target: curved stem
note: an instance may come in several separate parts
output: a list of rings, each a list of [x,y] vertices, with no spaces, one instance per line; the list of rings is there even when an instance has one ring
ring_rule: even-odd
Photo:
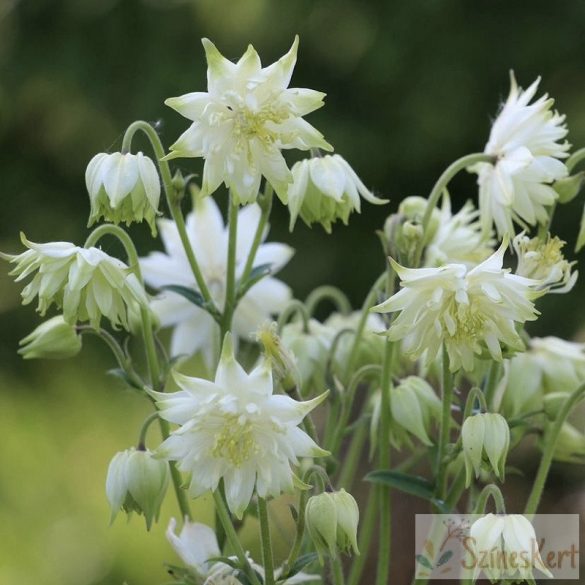
[[[569,173],[570,174],[578,164],[585,160],[585,148],[581,148],[576,151],[569,157],[565,163]]]
[[[239,540],[230,517],[229,511],[221,495],[217,489],[213,494],[217,516],[221,523],[225,531],[228,541],[240,563],[253,585],[261,585],[255,572],[251,567],[244,550]]]
[[[330,447],[326,447],[333,453],[337,453],[341,444],[351,413],[351,409],[358,386],[364,379],[372,374],[379,374],[383,369],[378,365],[366,365],[359,369],[352,378],[343,397],[342,410],[339,418],[336,423],[335,432]]]
[[[325,300],[330,300],[337,307],[338,311],[344,315],[350,314],[352,309],[350,301],[343,291],[336,287],[328,285],[324,285],[316,288],[309,294],[305,302],[309,315],[312,316],[318,304]]]
[[[381,385],[381,406],[378,469],[387,469],[391,468],[390,459],[391,453],[389,436],[390,430],[390,398],[392,365],[395,345],[392,341],[386,340],[385,345],[385,351]],[[376,585],[386,585],[389,573],[391,550],[391,492],[389,486],[380,485],[376,488],[379,493],[378,498],[380,521],[379,546],[376,580]]]
[[[467,398],[464,410],[463,417],[463,421],[470,416],[475,406],[476,401],[480,403],[480,409],[484,412],[488,412],[488,408],[487,401],[485,395],[481,389],[477,387],[473,387],[469,392]]]
[[[252,270],[257,251],[262,242],[267,224],[271,211],[274,191],[271,185],[267,183],[264,195],[259,202],[262,211],[252,244],[242,274],[240,281],[245,282],[248,278]]]
[[[418,244],[414,257],[414,266],[416,267],[420,265],[423,250],[432,213],[436,206],[442,193],[454,176],[471,165],[482,162],[491,163],[495,163],[495,157],[484,153],[474,153],[460,158],[454,162],[444,171],[435,184],[429,196],[426,208],[422,219],[423,237]]]
[[[487,506],[488,499],[491,497],[494,502],[497,514],[506,514],[505,502],[500,489],[495,484],[491,484],[484,487],[478,498],[474,511],[474,514],[484,514]]]
[[[221,340],[223,341],[224,336],[231,328],[232,320],[235,309],[236,297],[236,262],[237,242],[238,206],[230,194],[228,227],[229,233],[227,260],[226,294],[221,323]]]
[[[149,428],[152,423],[159,418],[159,413],[156,411],[148,416],[145,420],[142,426],[140,431],[137,449],[142,451],[146,450],[146,435]]]
[[[437,497],[441,500],[445,499],[446,483],[446,472],[447,466],[443,462],[450,437],[451,423],[451,409],[453,397],[453,376],[449,370],[449,357],[445,347],[443,345],[442,356],[442,414],[436,464],[437,473],[436,488],[435,488]]]
[[[535,514],[541,499],[552,462],[560,433],[564,424],[574,408],[577,404],[585,395],[585,383],[578,388],[567,398],[549,431],[545,435],[543,443],[545,447],[538,471],[529,497],[525,506],[524,514],[528,516]]]
[[[156,131],[150,124],[144,121],[136,121],[129,126],[124,135],[122,146],[122,152],[130,151],[132,140],[136,132],[140,131],[144,133],[148,139],[156,157],[168,206],[171,216],[175,223],[190,266],[201,293],[209,305],[214,307],[214,303],[198,263],[189,239],[180,205],[181,197],[177,195],[173,182],[169,164],[164,158],[165,154],[164,148]]]
[[[260,525],[263,562],[265,574],[264,585],[275,585],[274,570],[274,565],[273,556],[268,513],[266,500],[264,498],[258,497],[258,513]]]
[[[288,322],[293,315],[297,314],[301,317],[303,324],[303,331],[308,334],[309,328],[309,315],[304,304],[299,300],[293,299],[280,314],[278,320],[278,331],[280,334],[283,328]]]
[[[142,284],[143,282],[138,256],[134,243],[127,232],[119,226],[114,224],[106,223],[96,228],[90,233],[85,242],[84,247],[87,248],[95,246],[100,239],[107,235],[110,235],[118,239],[123,246],[126,254],[129,268],[135,272]]]

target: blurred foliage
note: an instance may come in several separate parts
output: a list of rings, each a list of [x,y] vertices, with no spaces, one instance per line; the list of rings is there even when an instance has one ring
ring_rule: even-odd
[[[292,243],[298,254],[283,274],[301,298],[313,287],[325,283],[340,285],[358,305],[384,262],[374,232],[405,195],[425,195],[442,169],[457,156],[483,149],[491,120],[508,89],[508,69],[513,68],[524,87],[539,75],[569,122],[571,142],[577,147],[585,145],[585,70],[585,4],[579,0],[518,2],[499,0],[420,0],[416,2],[323,0],[0,0],[0,183],[2,191],[0,250],[17,250],[20,228],[34,241],[58,240],[83,241],[88,210],[83,174],[88,160],[98,151],[118,148],[124,128],[136,118],[160,122],[167,147],[185,127],[185,121],[162,104],[166,97],[205,88],[205,64],[199,38],[209,35],[227,56],[237,57],[251,41],[267,63],[285,52],[297,32],[302,38],[294,85],[327,91],[326,107],[309,117],[376,192],[392,200],[386,208],[364,205],[363,214],[352,219],[350,227],[337,226],[332,236],[300,226],[289,236],[287,210],[276,206],[271,238]],[[170,556],[161,544],[164,521],[147,536],[136,526],[140,519],[108,529],[103,479],[110,455],[132,443],[143,411],[136,412],[135,397],[126,395],[93,364],[106,364],[103,354],[89,351],[75,367],[58,363],[24,364],[15,358],[16,343],[37,323],[32,310],[19,310],[19,289],[1,269],[0,274],[0,362],[3,440],[0,454],[5,468],[0,481],[0,582],[75,585],[160,582],[163,578],[160,562]],[[542,303],[543,316],[530,330],[573,336],[585,317],[582,285],[568,297],[551,297]],[[583,197],[559,211],[554,226],[573,248]],[[473,177],[461,176],[453,183],[452,195],[457,204],[477,194]],[[131,230],[145,250],[155,246],[145,228]],[[182,170],[200,172],[200,161],[180,160]]]

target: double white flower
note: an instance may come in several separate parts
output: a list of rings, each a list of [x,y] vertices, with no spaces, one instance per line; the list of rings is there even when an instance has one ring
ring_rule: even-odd
[[[225,301],[227,270],[227,254],[229,235],[218,206],[211,197],[197,198],[194,211],[187,216],[186,227],[190,243],[196,255],[201,271],[216,305],[221,309]],[[171,344],[171,355],[191,355],[201,350],[209,367],[215,358],[219,344],[219,327],[208,313],[174,292],[164,291],[152,302],[151,307],[163,327],[174,327]],[[195,279],[181,243],[176,225],[172,220],[162,219],[157,222],[166,253],[155,252],[140,260],[142,271],[147,284],[159,289],[167,285],[180,285],[197,290]],[[267,277],[255,284],[240,300],[234,314],[233,329],[235,336],[249,340],[251,334],[272,315],[280,312],[291,298],[290,288],[278,279]],[[237,278],[241,277],[262,213],[256,204],[239,210],[236,255]],[[277,243],[266,243],[259,245],[253,266],[269,265],[273,274],[279,271],[291,258],[293,251],[288,245]]]
[[[450,264],[437,268],[408,269],[392,261],[393,268],[400,278],[402,289],[390,298],[372,309],[379,312],[400,312],[388,331],[387,336],[394,341],[402,340],[402,351],[416,358],[424,355],[426,365],[435,359],[443,343],[448,353],[451,371],[457,371],[462,367],[467,370],[473,370],[475,356],[481,354],[486,349],[494,360],[502,361],[501,344],[520,350],[525,348],[514,324],[536,319],[537,312],[532,301],[539,294],[533,290],[535,281],[518,276],[502,269],[505,243],[499,250],[482,263],[471,269],[462,264]]]
[[[547,222],[548,215],[546,207],[554,203],[558,196],[551,183],[568,175],[566,165],[560,159],[566,158],[569,145],[565,142],[558,142],[567,136],[567,129],[564,123],[565,117],[552,110],[553,100],[544,95],[531,104],[540,82],[540,77],[525,91],[518,87],[513,74],[511,74],[511,88],[509,96],[492,126],[489,140],[484,153],[496,156],[496,163],[480,163],[472,169],[478,173],[479,195],[482,224],[486,233],[495,224],[499,236],[514,234],[514,222],[524,226]]]
[[[191,495],[196,498],[208,490],[217,490],[220,479],[224,481],[227,504],[232,512],[240,519],[248,506],[255,488],[260,497],[276,496],[293,490],[295,478],[292,467],[298,464],[300,457],[319,457],[327,454],[297,425],[325,398],[326,394],[307,402],[297,402],[286,395],[273,395],[273,381],[269,360],[264,360],[248,375],[234,357],[231,335],[225,337],[221,359],[213,382],[176,373],[174,377],[181,390],[174,393],[154,393],[162,418],[180,426],[159,448],[159,455],[178,462],[179,469],[191,475],[189,489]]]
[[[212,194],[223,181],[240,203],[255,201],[263,175],[272,186],[280,198],[286,202],[288,184],[292,181],[292,175],[280,150],[294,148],[304,150],[312,148],[333,149],[317,130],[302,118],[322,106],[324,94],[310,89],[288,88],[296,61],[298,44],[298,36],[288,53],[272,65],[262,68],[259,55],[251,45],[236,64],[223,57],[211,41],[203,38],[208,67],[207,75],[208,91],[191,93],[178,97],[168,99],[164,102],[194,123],[172,146],[170,157],[203,157],[205,162],[201,192],[205,195]]]
[[[146,294],[138,279],[122,261],[112,257],[95,247],[83,248],[67,242],[54,242],[42,244],[32,243],[22,236],[22,242],[29,249],[18,255],[0,255],[16,265],[10,274],[17,275],[17,282],[36,272],[34,278],[22,291],[23,304],[29,304],[38,295],[38,312],[43,316],[51,305],[55,304],[63,310],[63,317],[67,323],[73,324],[78,321],[89,321],[93,327],[99,328],[102,315],[108,318],[114,327],[120,325],[129,330],[128,315],[131,308],[138,304],[146,306],[148,302]]]

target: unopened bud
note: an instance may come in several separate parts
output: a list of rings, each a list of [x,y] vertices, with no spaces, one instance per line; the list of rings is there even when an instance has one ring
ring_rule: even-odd
[[[577,174],[560,179],[553,183],[553,189],[557,192],[559,203],[564,204],[573,200],[579,193],[585,183],[585,172],[579,172]]]
[[[296,386],[300,386],[300,374],[294,357],[290,351],[284,346],[277,332],[277,324],[275,322],[262,324],[256,334],[257,341],[262,345],[265,354],[270,360],[275,380],[281,383],[285,391],[291,390]]]
[[[61,314],[52,318],[44,322],[36,328],[27,336],[20,341],[21,348],[17,351],[26,359],[63,359],[72,357],[78,354],[82,347],[81,337],[77,332],[75,326],[67,323]]]

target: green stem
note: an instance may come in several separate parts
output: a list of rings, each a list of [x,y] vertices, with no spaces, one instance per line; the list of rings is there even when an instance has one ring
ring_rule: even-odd
[[[236,264],[237,242],[238,206],[230,193],[229,209],[228,230],[227,274],[226,279],[226,294],[221,323],[221,337],[222,341],[227,332],[231,330],[232,321],[236,302]]]
[[[339,554],[335,559],[331,559],[330,563],[332,571],[333,583],[335,585],[345,585],[345,581],[344,576],[342,564]]]
[[[349,315],[352,309],[351,304],[347,296],[338,288],[333,286],[325,285],[316,288],[309,294],[305,302],[309,315],[313,315],[317,306],[324,300],[331,300],[339,312],[345,315]]]
[[[256,574],[251,567],[241,543],[240,542],[230,517],[229,511],[221,495],[217,489],[213,494],[217,516],[221,523],[225,531],[229,543],[240,563],[253,585],[261,585],[259,580]]]
[[[375,304],[378,295],[381,289],[387,280],[387,273],[385,272],[380,275],[371,288],[363,304],[361,311],[361,315],[355,334],[353,343],[347,362],[344,375],[344,379],[347,380],[352,372],[359,353],[359,344],[363,335],[366,326],[370,308]]]
[[[288,573],[298,557],[301,549],[304,536],[305,524],[305,512],[306,506],[309,496],[309,490],[301,490],[299,498],[299,504],[296,528],[295,539],[286,562],[285,562],[282,574],[283,576],[288,575]]]
[[[501,491],[494,483],[489,485],[485,486],[479,496],[473,514],[484,514],[486,509],[488,500],[491,497],[494,502],[497,514],[506,514],[505,502]]]
[[[152,423],[159,418],[159,413],[156,411],[148,416],[145,420],[141,428],[139,436],[138,445],[137,449],[142,451],[146,450],[146,435],[149,428]]]
[[[380,374],[382,368],[378,365],[366,365],[359,369],[352,377],[346,391],[343,396],[342,409],[339,417],[336,421],[335,432],[330,446],[325,447],[333,453],[337,453],[341,445],[351,413],[351,408],[353,404],[357,389],[365,378],[373,374]]]
[[[414,266],[416,267],[420,265],[423,250],[428,232],[428,228],[433,211],[437,205],[440,197],[444,190],[455,175],[470,166],[480,162],[495,163],[495,157],[484,153],[474,153],[460,158],[454,162],[444,171],[435,184],[429,196],[426,208],[422,219],[423,237],[418,244],[414,257]]]
[[[129,126],[124,135],[122,146],[122,152],[130,152],[132,140],[137,131],[143,132],[148,138],[156,157],[169,210],[175,223],[190,266],[202,295],[210,306],[214,308],[214,303],[198,263],[189,239],[180,205],[181,197],[177,195],[173,181],[168,161],[164,160],[165,153],[164,148],[156,131],[150,124],[144,121],[136,121]]]
[[[264,196],[258,201],[262,211],[252,244],[243,271],[240,281],[245,282],[248,278],[252,270],[257,251],[263,239],[265,230],[271,211],[274,191],[271,185],[267,184]]]
[[[495,395],[501,374],[501,366],[499,362],[493,361],[491,364],[485,384],[484,394],[488,410],[493,411],[495,406],[494,403]]]
[[[436,488],[436,495],[441,500],[445,499],[447,469],[447,465],[444,464],[444,460],[448,443],[450,439],[451,423],[451,410],[453,398],[453,376],[449,370],[449,357],[445,346],[443,346],[442,355],[442,414],[436,464],[437,473]]]
[[[275,585],[274,572],[274,565],[271,538],[267,505],[266,500],[263,498],[258,497],[258,513],[260,525],[262,550],[262,555],[265,574],[264,585]]]
[[[359,585],[365,565],[368,559],[370,547],[373,539],[375,526],[378,515],[378,507],[379,493],[376,486],[371,486],[365,516],[363,520],[359,531],[358,542],[360,552],[359,556],[355,558],[351,568],[348,581],[348,585]]]
[[[543,442],[545,446],[543,454],[537,474],[529,497],[524,511],[524,515],[531,516],[535,514],[541,499],[553,459],[555,450],[562,427],[576,405],[585,396],[585,383],[578,388],[567,398],[557,416],[549,431],[545,435]]]
[[[391,376],[394,348],[394,342],[386,340],[381,386],[381,406],[378,469],[391,469],[391,453],[389,436],[390,432],[390,404]],[[377,485],[380,522],[378,560],[376,578],[376,585],[386,585],[389,573],[391,552],[391,492],[389,486]]]
[[[354,433],[348,450],[343,459],[343,464],[339,478],[337,482],[340,488],[344,488],[348,491],[351,491],[352,484],[355,479],[357,469],[361,460],[362,452],[368,436],[368,426],[364,417],[359,423]]]
[[[477,387],[473,387],[469,392],[467,398],[464,410],[463,417],[463,421],[470,416],[475,406],[476,402],[479,402],[480,408],[483,412],[488,412],[488,404],[485,395],[481,389]]]
[[[570,174],[579,163],[585,160],[585,148],[581,148],[576,151],[567,159],[566,164],[569,174]]]
[[[278,332],[281,333],[283,328],[289,321],[293,315],[297,314],[301,317],[303,325],[303,331],[308,334],[309,330],[309,315],[305,306],[300,300],[295,299],[290,302],[280,314],[278,320]]]

